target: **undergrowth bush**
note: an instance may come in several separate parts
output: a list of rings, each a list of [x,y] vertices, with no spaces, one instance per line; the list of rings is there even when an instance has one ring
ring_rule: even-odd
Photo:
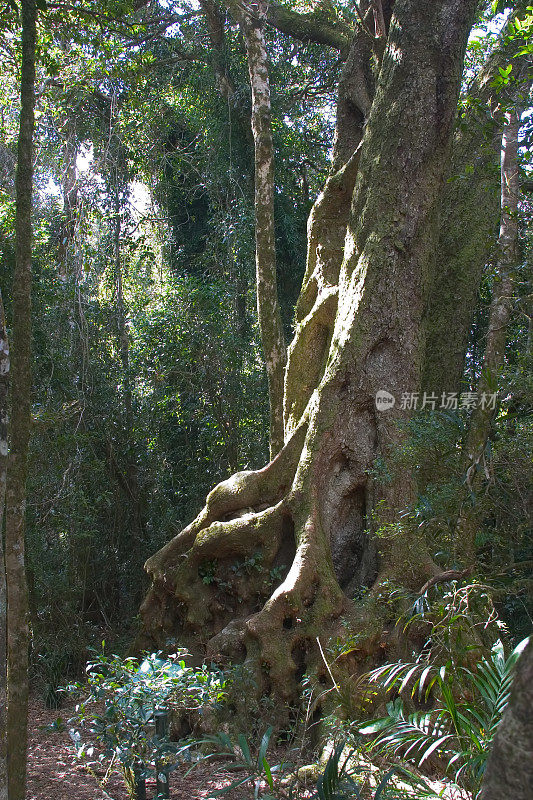
[[[238,769],[239,777],[211,796],[215,798],[237,788],[249,789],[256,800],[384,800],[433,796],[419,779],[402,768],[388,769],[380,775],[354,759],[354,752],[343,739],[333,747],[324,765],[314,764],[312,781],[301,779],[302,748],[274,747],[274,756],[269,751],[277,740],[272,726],[264,732],[257,747],[243,732],[232,738],[224,732],[172,741],[168,731],[162,734],[154,724],[156,715],[163,709],[174,715],[204,710],[225,702],[233,675],[226,676],[216,667],[191,667],[186,664],[184,650],[166,658],[157,652],[141,660],[108,655],[101,649],[87,666],[87,681],[71,684],[65,690],[78,699],[73,718],[68,720],[69,732],[76,753],[104,789],[113,768],[121,772],[130,798],[135,798],[139,782],[154,776],[167,782],[169,773],[182,761],[191,762],[190,770],[202,762],[224,759],[225,769]],[[402,776],[401,788],[392,779],[396,773]],[[104,778],[98,778],[98,767],[105,767]],[[58,719],[53,728],[63,726],[62,720]]]
[[[347,716],[342,681],[335,681],[337,661],[350,651],[350,637],[328,666],[334,684],[328,689],[320,687],[322,694],[338,695],[338,707],[322,727],[326,739],[328,759],[308,764],[305,758],[306,747],[296,739],[309,737],[309,713],[304,733],[295,729],[282,739],[272,726],[262,730],[259,718],[234,737],[219,722],[231,712],[231,698],[245,689],[244,677],[237,667],[224,674],[217,666],[188,667],[184,650],[165,657],[155,652],[141,661],[97,652],[87,667],[87,680],[67,688],[79,698],[74,717],[68,721],[77,756],[94,769],[97,764],[106,766],[105,782],[114,767],[121,771],[131,799],[135,797],[136,783],[154,775],[167,780],[168,773],[184,760],[191,762],[191,769],[206,761],[224,761],[224,769],[237,769],[238,777],[211,797],[235,790],[251,792],[255,800],[394,800],[442,796],[446,782],[468,797],[477,797],[490,746],[509,699],[515,664],[528,641],[524,639],[508,656],[501,638],[488,648],[479,634],[480,626],[494,638],[494,631],[501,630],[491,608],[489,588],[476,584],[459,585],[454,581],[447,588],[435,587],[417,600],[397,622],[404,630],[412,625],[427,633],[413,659],[386,663],[349,684],[349,691],[388,698],[385,714],[368,722],[368,708],[359,719]],[[192,714],[217,728],[216,733],[171,737],[153,724],[160,711],[167,710],[175,721]],[[440,779],[440,786],[432,783],[428,776]],[[483,622],[480,609],[489,615]],[[313,698],[304,694],[310,707]]]
[[[106,780],[114,766],[120,769],[130,797],[135,797],[135,781],[159,774],[167,775],[195,743],[189,739],[172,742],[167,733],[160,734],[155,728],[155,718],[158,711],[167,711],[169,715],[188,712],[221,703],[226,695],[227,679],[219,669],[213,666],[191,667],[185,663],[185,650],[165,657],[158,653],[151,654],[141,661],[135,658],[123,659],[116,655],[106,656],[103,648],[87,666],[87,681],[71,684],[66,690],[78,698],[75,715],[69,721],[69,734],[76,748],[76,755],[91,768],[103,763],[107,765]]]

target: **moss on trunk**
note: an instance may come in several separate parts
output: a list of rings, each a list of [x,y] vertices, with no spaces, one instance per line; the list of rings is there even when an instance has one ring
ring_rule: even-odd
[[[514,74],[519,74],[529,59],[529,55],[520,52],[522,45],[521,37],[509,38],[507,28],[502,31],[499,42],[468,91],[468,103],[456,127],[447,179],[443,194],[433,281],[426,318],[426,349],[423,371],[422,388],[439,396],[444,392],[459,392],[464,371],[465,357],[483,271],[494,253],[500,214],[500,146],[503,123],[502,111],[507,103],[514,104],[517,88],[514,82],[505,89],[495,88],[494,81],[500,70],[512,62]],[[525,11],[525,2],[519,2],[509,20]]]
[[[417,590],[436,570],[420,535],[399,523],[399,515],[415,498],[412,476],[398,472],[387,482],[373,482],[368,475],[376,461],[402,440],[398,423],[408,416],[399,404],[386,412],[376,410],[375,393],[382,388],[396,395],[419,389],[424,348],[423,317],[428,300],[437,231],[437,210],[454,122],[464,50],[476,7],[476,0],[396,1],[378,77],[373,53],[365,52],[369,68],[361,69],[361,44],[355,37],[340,88],[354,100],[349,114],[346,101],[339,117],[334,169],[310,217],[307,269],[297,309],[297,329],[290,349],[285,386],[285,444],[279,455],[262,471],[238,474],[214,489],[197,519],[146,564],[154,583],[143,605],[144,635],[159,643],[172,636],[198,653],[244,661],[255,673],[263,690],[291,700],[305,669],[312,666],[328,680],[318,643],[343,634],[342,620],[360,633],[359,659],[372,659],[395,612],[382,599],[392,582]],[[244,566],[255,552],[273,583]],[[355,603],[354,594],[368,587],[368,602]]]

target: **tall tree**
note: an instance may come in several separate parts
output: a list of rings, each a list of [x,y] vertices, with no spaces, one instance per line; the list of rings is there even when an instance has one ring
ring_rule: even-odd
[[[286,351],[277,291],[275,230],[274,217],[274,154],[272,136],[270,87],[267,56],[263,33],[268,3],[263,0],[248,4],[235,3],[231,5],[239,21],[246,47],[252,98],[252,126],[255,148],[255,210],[257,310],[269,388],[270,416],[270,457],[274,457],[282,448],[284,440],[283,413],[283,388],[286,359]]]
[[[481,374],[477,391],[479,402],[473,412],[466,441],[466,483],[470,492],[478,485],[482,471],[486,445],[489,437],[491,422],[495,414],[495,404],[491,400],[495,395],[498,375],[503,365],[507,330],[513,307],[514,285],[512,274],[517,262],[518,236],[518,210],[519,188],[518,145],[520,122],[517,110],[507,111],[501,146],[501,218],[494,285]],[[469,503],[463,507],[457,531],[457,539],[467,559],[472,563],[475,559],[475,545],[477,509]]]
[[[8,788],[10,800],[24,800],[26,779],[29,625],[28,597],[24,553],[27,462],[31,416],[31,307],[33,142],[35,93],[36,13],[35,0],[21,0],[22,31],[21,100],[17,161],[16,186],[16,259],[13,285],[12,370],[12,405],[9,460],[6,487],[6,519],[5,552],[8,612],[7,628],[8,670],[7,739],[8,745]]]
[[[361,30],[352,41],[339,91],[336,145],[332,173],[310,216],[307,269],[297,309],[297,325],[285,380],[285,445],[278,455],[261,471],[238,473],[212,490],[200,515],[146,564],[154,583],[142,607],[146,631],[159,642],[174,634],[194,649],[243,659],[262,676],[263,686],[286,698],[294,696],[299,676],[311,662],[323,671],[316,638],[341,632],[341,616],[360,636],[360,652],[370,654],[378,648],[391,613],[379,601],[391,583],[417,590],[437,571],[418,528],[402,523],[400,514],[416,497],[412,475],[395,470],[383,480],[372,479],[377,459],[402,442],[400,423],[407,421],[410,411],[398,403],[384,412],[376,408],[376,394],[383,389],[397,397],[420,389],[424,349],[423,323],[428,301],[438,233],[438,209],[455,118],[465,46],[477,5],[476,0],[400,0],[380,3],[383,14],[373,15],[374,4],[360,4]],[[285,577],[272,593],[262,578],[241,578],[226,596],[215,580],[208,586],[200,580],[205,563],[217,559],[222,582],[226,564],[259,551],[265,571],[286,564]],[[370,602],[356,604],[351,598],[368,586]],[[238,607],[230,597],[237,592],[242,602]]]

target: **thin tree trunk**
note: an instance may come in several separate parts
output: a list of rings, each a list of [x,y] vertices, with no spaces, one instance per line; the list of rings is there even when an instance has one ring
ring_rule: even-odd
[[[132,398],[129,367],[129,342],[123,290],[123,281],[120,246],[121,232],[120,199],[119,188],[115,185],[114,243],[114,254],[117,300],[117,323],[119,352],[123,375],[123,388],[126,425],[129,433],[132,426]]]
[[[501,220],[498,244],[498,256],[484,357],[477,392],[477,404],[472,414],[466,442],[466,483],[471,492],[479,482],[486,446],[495,409],[492,399],[497,388],[497,376],[503,365],[507,330],[513,308],[513,286],[512,271],[517,261],[518,227],[517,215],[519,191],[518,168],[518,136],[520,121],[518,113],[514,110],[507,113],[502,139],[501,162]],[[457,539],[468,561],[473,561],[475,557],[475,536],[477,525],[477,509],[464,506],[457,530]]]
[[[235,91],[235,87],[229,71],[224,32],[224,21],[217,3],[212,0],[199,0],[199,4],[203,12],[205,18],[209,36],[212,47],[211,54],[213,67],[218,88],[222,96],[227,100],[234,97]]]
[[[114,244],[114,253],[117,300],[117,327],[119,354],[121,362],[123,381],[124,421],[126,437],[126,460],[125,481],[127,498],[131,503],[131,511],[133,518],[133,531],[134,553],[138,565],[144,536],[144,518],[141,491],[139,484],[134,441],[133,399],[130,369],[130,354],[126,303],[124,298],[123,275],[120,244],[122,232],[120,206],[120,182],[116,174],[115,185]],[[124,489],[124,483],[119,480],[120,485]]]
[[[7,605],[5,564],[4,555],[4,512],[7,466],[8,440],[8,399],[10,364],[9,348],[2,297],[0,292],[0,800],[7,800],[7,741],[6,737],[7,673]]]
[[[63,144],[63,164],[62,189],[64,206],[60,234],[60,241],[58,250],[59,258],[59,275],[62,280],[66,280],[69,274],[69,261],[75,233],[78,210],[78,194],[76,169],[77,147],[75,123],[67,120],[66,125],[67,131],[66,138]]]
[[[12,392],[11,447],[6,486],[6,519],[5,552],[8,607],[7,635],[8,657],[8,694],[7,717],[8,766],[8,788],[10,800],[24,800],[26,780],[28,684],[29,614],[24,552],[27,462],[31,414],[31,270],[32,249],[31,230],[35,85],[36,12],[35,0],[22,0],[22,39],[21,104],[16,183],[16,260],[13,287]]]
[[[232,5],[245,40],[252,96],[252,125],[255,147],[255,204],[257,304],[259,324],[268,380],[270,409],[270,457],[274,457],[284,444],[283,408],[284,375],[287,357],[277,293],[274,215],[274,161],[271,122],[271,109],[269,76],[263,30],[267,6],[264,0],[259,1],[249,6]]]

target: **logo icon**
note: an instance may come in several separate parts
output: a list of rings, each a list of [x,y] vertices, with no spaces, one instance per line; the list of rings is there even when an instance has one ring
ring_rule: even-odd
[[[375,400],[375,404],[378,411],[386,411],[390,409],[394,406],[396,401],[394,396],[386,390],[380,390],[376,393]]]

